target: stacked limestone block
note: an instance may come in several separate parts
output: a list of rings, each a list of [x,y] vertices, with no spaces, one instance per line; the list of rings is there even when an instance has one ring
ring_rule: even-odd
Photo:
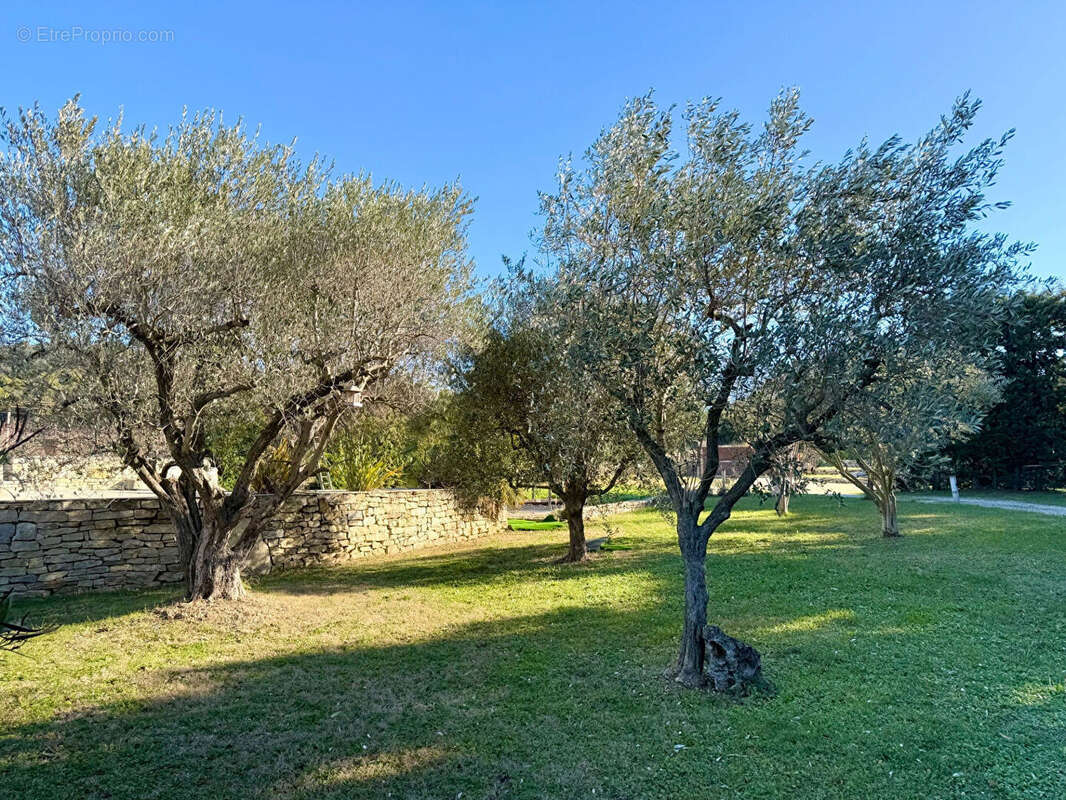
[[[585,507],[584,516],[585,520],[597,519],[608,516],[633,511],[640,510],[654,506],[655,500],[651,498],[636,500],[622,501],[600,505],[589,505]]]
[[[300,566],[345,561],[373,554],[395,553],[433,544],[474,539],[501,530],[502,521],[461,509],[450,492],[439,490],[382,490],[362,493],[326,492],[294,496],[275,519],[275,525],[264,531],[263,536],[273,568]]]
[[[154,498],[141,498],[18,501],[0,502],[0,592],[10,588],[18,594],[42,596],[57,592],[158,587],[182,581],[176,537],[170,518]],[[501,521],[461,510],[449,492],[437,490],[387,490],[356,493],[343,492],[305,493],[292,496],[266,528],[246,572],[259,575],[280,568],[335,563],[374,554],[399,552],[430,544],[473,539],[502,529]]]
[[[122,498],[107,500],[46,500],[0,503],[0,590],[11,587],[20,595],[46,595],[58,591],[67,591],[149,587],[180,581],[182,577],[176,538],[171,521],[155,499]]]
[[[89,459],[66,459],[56,456],[37,455],[27,457],[13,456],[0,466],[0,499],[13,500],[47,497],[63,497],[72,498],[108,492],[124,492],[135,491],[140,488],[139,480],[133,471],[112,458],[96,457]]]

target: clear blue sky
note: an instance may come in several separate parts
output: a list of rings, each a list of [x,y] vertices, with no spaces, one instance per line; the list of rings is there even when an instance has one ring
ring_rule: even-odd
[[[550,188],[559,155],[581,153],[627,98],[654,88],[663,103],[717,95],[755,121],[781,86],[798,85],[816,125],[808,144],[817,158],[835,158],[866,134],[877,141],[895,132],[912,139],[931,126],[956,95],[969,87],[986,102],[977,133],[982,136],[1017,128],[995,196],[1015,204],[994,219],[994,227],[1038,244],[1033,273],[1066,278],[1066,2],[925,2],[639,3],[605,2],[272,3],[71,4],[8,0],[0,11],[0,105],[11,108],[39,101],[51,111],[77,91],[90,111],[105,118],[123,107],[127,121],[162,126],[178,117],[182,107],[215,107],[261,125],[272,142],[297,138],[300,151],[328,154],[342,171],[365,171],[409,184],[436,183],[458,177],[478,200],[469,243],[483,275],[496,272],[503,253],[516,256],[529,249],[528,234],[536,224],[537,190]],[[172,31],[171,42],[86,42],[87,31]],[[81,41],[37,41],[43,37],[79,36]]]

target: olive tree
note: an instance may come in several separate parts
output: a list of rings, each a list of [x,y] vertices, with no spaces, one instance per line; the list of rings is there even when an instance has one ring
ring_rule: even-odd
[[[770,480],[771,489],[775,496],[775,512],[780,518],[789,515],[790,502],[792,495],[805,489],[809,482],[806,475],[816,464],[818,451],[802,442],[796,442],[784,448],[774,455],[768,473]]]
[[[588,554],[584,525],[584,508],[589,499],[610,492],[620,478],[635,466],[639,450],[626,428],[616,403],[589,375],[575,348],[579,310],[555,280],[538,277],[518,269],[497,297],[492,320],[479,348],[471,354],[458,376],[458,391],[454,399],[457,421],[455,445],[462,449],[494,447],[497,456],[473,455],[459,460],[465,465],[456,476],[469,493],[485,492],[505,480],[515,487],[543,482],[561,499],[569,533],[569,549],[564,561],[583,561]]]
[[[684,111],[687,147],[680,153],[672,144],[673,111],[659,109],[649,95],[632,101],[588,150],[583,163],[563,162],[556,190],[543,196],[543,246],[586,300],[584,355],[590,373],[624,409],[629,426],[659,472],[674,512],[684,566],[685,622],[672,674],[685,686],[704,686],[706,654],[719,657],[721,632],[707,624],[706,554],[709,538],[729,517],[734,506],[772,465],[774,454],[797,442],[821,443],[827,425],[874,387],[900,380],[911,365],[899,355],[948,342],[986,336],[995,295],[1014,278],[1023,247],[973,230],[971,223],[991,207],[984,193],[999,167],[1004,137],[955,155],[979,105],[963,97],[930,133],[910,146],[893,137],[875,148],[864,141],[835,163],[808,163],[799,143],[811,122],[800,110],[796,92],[785,92],[771,104],[768,121],[757,130],[711,100],[692,104]],[[719,435],[727,423],[752,447],[748,465],[704,513],[717,468]],[[695,448],[706,456],[694,473],[679,469],[680,459]]]
[[[874,503],[880,513],[882,534],[886,537],[900,537],[897,515],[896,494],[898,482],[923,458],[978,431],[984,414],[996,401],[999,393],[991,374],[969,358],[955,356],[922,363],[917,357],[912,369],[895,381],[878,387],[848,406],[828,427],[824,455],[840,474]]]
[[[26,335],[76,374],[76,396],[63,398],[67,425],[96,433],[101,445],[118,454],[165,506],[175,522],[190,598],[239,598],[243,593],[240,574],[264,523],[317,468],[329,438],[341,418],[394,371],[416,369],[452,338],[468,285],[463,228],[470,204],[457,186],[409,191],[362,176],[334,178],[318,160],[300,165],[290,147],[264,145],[240,123],[228,125],[214,112],[185,116],[164,135],[111,123],[101,127],[72,100],[52,120],[37,108],[22,112],[4,126],[5,153],[0,164],[0,256],[10,285],[10,306],[24,317]],[[223,490],[205,433],[212,421],[225,417],[251,420],[256,429],[229,492]],[[269,496],[255,496],[252,487],[257,472],[283,440],[287,461]]]

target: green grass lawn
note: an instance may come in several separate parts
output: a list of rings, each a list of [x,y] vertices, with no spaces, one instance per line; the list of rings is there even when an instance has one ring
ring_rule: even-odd
[[[611,491],[601,495],[596,495],[589,498],[586,504],[592,506],[634,500],[645,499],[656,494],[661,491],[655,487],[629,486],[615,486]],[[550,493],[545,489],[539,489],[535,491],[526,490],[519,492],[519,498],[524,499],[545,499]],[[559,503],[559,498],[552,493],[552,498]]]
[[[578,565],[558,565],[566,530],[511,532],[476,542],[262,580],[242,607],[190,608],[159,592],[85,596],[20,604],[38,620],[60,623],[58,632],[25,645],[24,656],[0,654],[0,797],[33,800],[284,798],[614,798],[1061,798],[1066,796],[1066,534],[1061,518],[901,501],[903,540],[883,541],[874,509],[864,501],[798,497],[787,521],[750,499],[710,543],[710,618],[758,647],[777,693],[738,700],[679,689],[660,677],[674,650],[681,610],[681,573],[673,531],[652,511],[612,519],[620,549]]]
[[[554,530],[567,527],[567,523],[560,521],[545,521],[518,519],[508,519],[508,527],[513,531],[541,531]]]

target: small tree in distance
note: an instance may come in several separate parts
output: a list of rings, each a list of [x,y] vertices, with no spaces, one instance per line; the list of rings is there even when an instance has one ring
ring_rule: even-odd
[[[963,97],[934,130],[911,147],[894,138],[875,148],[863,142],[835,164],[805,165],[799,141],[811,123],[800,111],[796,92],[786,92],[772,103],[768,121],[757,131],[709,100],[687,107],[687,150],[681,155],[672,148],[672,112],[659,110],[649,96],[634,100],[590,148],[581,169],[564,163],[556,192],[544,196],[544,249],[586,304],[582,353],[589,372],[624,411],[628,425],[659,472],[674,512],[684,567],[684,625],[672,674],[683,686],[704,686],[708,656],[716,661],[711,680],[719,689],[732,683],[721,675],[721,631],[707,624],[706,552],[710,536],[728,519],[736,503],[772,465],[774,454],[797,442],[823,443],[828,424],[873,388],[898,381],[913,366],[900,354],[988,337],[995,297],[1016,278],[1016,261],[1026,248],[971,230],[970,223],[991,208],[983,193],[997,171],[1005,139],[984,142],[957,157],[952,153],[971,124],[979,105]],[[752,446],[749,464],[705,513],[705,505],[718,468],[718,444],[726,421]],[[693,477],[679,469],[679,455],[701,444],[707,458]]]
[[[772,490],[775,497],[775,513],[780,517],[786,517],[789,513],[791,497],[796,493],[804,490],[808,483],[806,473],[817,464],[817,451],[800,441],[784,448],[774,455],[769,472]]]
[[[341,419],[396,370],[418,370],[456,336],[469,283],[463,231],[470,204],[457,186],[417,191],[374,185],[368,177],[333,178],[317,160],[301,166],[290,148],[262,146],[240,123],[227,127],[215,113],[185,117],[164,136],[138,129],[125,134],[118,123],[100,129],[73,100],[52,121],[38,109],[22,112],[4,127],[5,154],[0,162],[0,257],[25,336],[78,378],[68,397],[61,398],[66,425],[97,434],[101,446],[118,454],[163,504],[175,521],[189,599],[237,598],[244,594],[240,574],[265,521],[318,467],[328,440]],[[207,432],[219,418],[248,420],[252,428],[229,493],[221,487]],[[262,466],[283,440],[287,455],[285,473],[272,482],[274,495],[255,497],[253,483]]]
[[[584,561],[588,553],[584,527],[584,508],[589,499],[609,492],[636,463],[639,451],[611,399],[587,373],[574,351],[575,317],[579,310],[555,283],[518,270],[497,299],[496,312],[480,348],[473,353],[459,377],[459,390],[454,400],[458,424],[454,446],[462,450],[494,448],[496,456],[470,452],[453,460],[462,465],[454,481],[460,492],[471,497],[490,493],[504,481],[514,487],[544,483],[563,501],[563,512],[569,532],[568,562]]]
[[[841,475],[875,504],[880,514],[882,535],[886,537],[900,537],[896,503],[896,491],[900,479],[924,457],[979,430],[982,417],[998,396],[996,384],[988,372],[966,359],[946,358],[934,363],[923,364],[916,360],[913,369],[898,380],[860,398],[830,424],[824,454]]]

